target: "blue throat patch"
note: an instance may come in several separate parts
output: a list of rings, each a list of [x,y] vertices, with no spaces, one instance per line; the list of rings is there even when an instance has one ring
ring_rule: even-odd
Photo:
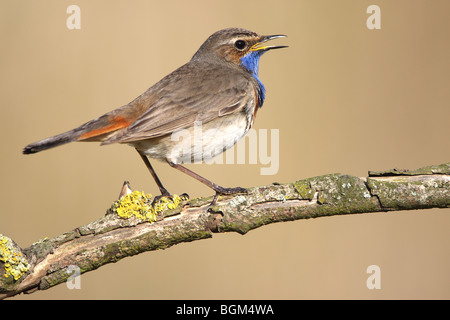
[[[264,51],[252,51],[248,53],[248,54],[241,58],[241,65],[248,70],[253,77],[257,80],[259,84],[258,93],[258,103],[259,107],[262,107],[265,97],[265,88],[263,84],[260,80],[258,76],[259,66],[259,60]]]

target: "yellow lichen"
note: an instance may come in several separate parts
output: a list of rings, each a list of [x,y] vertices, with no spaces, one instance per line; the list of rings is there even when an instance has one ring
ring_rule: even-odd
[[[167,209],[173,209],[177,208],[179,204],[182,199],[177,195],[173,195],[170,197],[161,197],[155,204],[154,202],[153,208],[157,214]]]
[[[137,217],[138,219],[145,220],[152,222],[156,221],[156,215],[149,204],[149,200],[150,200],[152,196],[143,192],[138,191],[134,191],[120,198],[121,199],[115,203],[115,209],[118,215],[122,218],[127,219],[133,216]]]
[[[130,218],[134,216],[141,220],[152,222],[157,221],[157,215],[166,209],[173,209],[177,207],[182,199],[176,195],[169,197],[162,197],[151,206],[151,194],[145,194],[144,192],[134,191],[120,198],[113,206],[119,217],[126,219]]]
[[[5,271],[4,276],[7,278],[12,276],[14,280],[18,280],[25,273],[29,270],[30,266],[28,262],[21,252],[16,249],[10,239],[0,234],[0,261],[4,263],[4,269]]]

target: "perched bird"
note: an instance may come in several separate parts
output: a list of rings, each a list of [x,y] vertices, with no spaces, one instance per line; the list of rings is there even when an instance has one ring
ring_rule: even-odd
[[[212,188],[216,193],[212,205],[216,202],[219,195],[246,192],[244,188],[224,188],[198,175],[180,164],[207,160],[223,152],[232,146],[248,132],[254,121],[258,109],[262,107],[265,96],[265,89],[258,76],[259,61],[262,54],[272,49],[283,48],[287,46],[267,46],[263,44],[269,40],[286,36],[282,35],[263,36],[248,30],[237,28],[227,28],[212,34],[201,46],[190,61],[165,77],[129,103],[88,122],[70,131],[30,144],[23,149],[23,154],[31,154],[74,141],[97,141],[104,145],[115,143],[124,143],[133,146],[142,158],[158,186],[162,196],[170,196],[153,169],[148,157],[161,160]],[[191,135],[194,139],[181,138],[175,134],[181,132]],[[201,128],[201,139],[195,138],[197,128]]]

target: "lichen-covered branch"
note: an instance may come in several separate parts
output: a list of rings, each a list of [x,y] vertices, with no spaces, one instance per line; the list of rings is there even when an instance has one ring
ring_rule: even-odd
[[[394,169],[380,172],[369,172],[368,177],[364,178],[338,174],[331,174],[307,179],[285,184],[275,184],[250,188],[248,194],[243,194],[221,197],[216,205],[206,210],[213,197],[188,200],[183,198],[163,199],[156,207],[148,205],[148,196],[136,191],[114,203],[104,216],[98,220],[51,239],[41,240],[23,250],[9,238],[0,234],[0,298],[47,289],[64,282],[70,277],[69,266],[77,266],[82,273],[94,270],[106,264],[147,251],[167,248],[179,243],[209,238],[216,232],[229,232],[233,231],[244,234],[251,230],[270,223],[334,215],[416,209],[450,207],[450,162],[437,166],[431,166],[412,171]]]

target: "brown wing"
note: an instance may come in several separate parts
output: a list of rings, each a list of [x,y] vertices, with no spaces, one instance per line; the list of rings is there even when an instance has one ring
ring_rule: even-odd
[[[253,96],[254,88],[250,79],[234,68],[225,68],[221,66],[213,66],[190,62],[166,77],[152,87],[145,93],[131,103],[146,104],[145,100],[152,100],[149,108],[127,127],[107,139],[103,144],[130,142],[157,137],[172,133],[177,130],[193,126],[195,121],[208,122],[218,117],[229,114],[243,108]]]

